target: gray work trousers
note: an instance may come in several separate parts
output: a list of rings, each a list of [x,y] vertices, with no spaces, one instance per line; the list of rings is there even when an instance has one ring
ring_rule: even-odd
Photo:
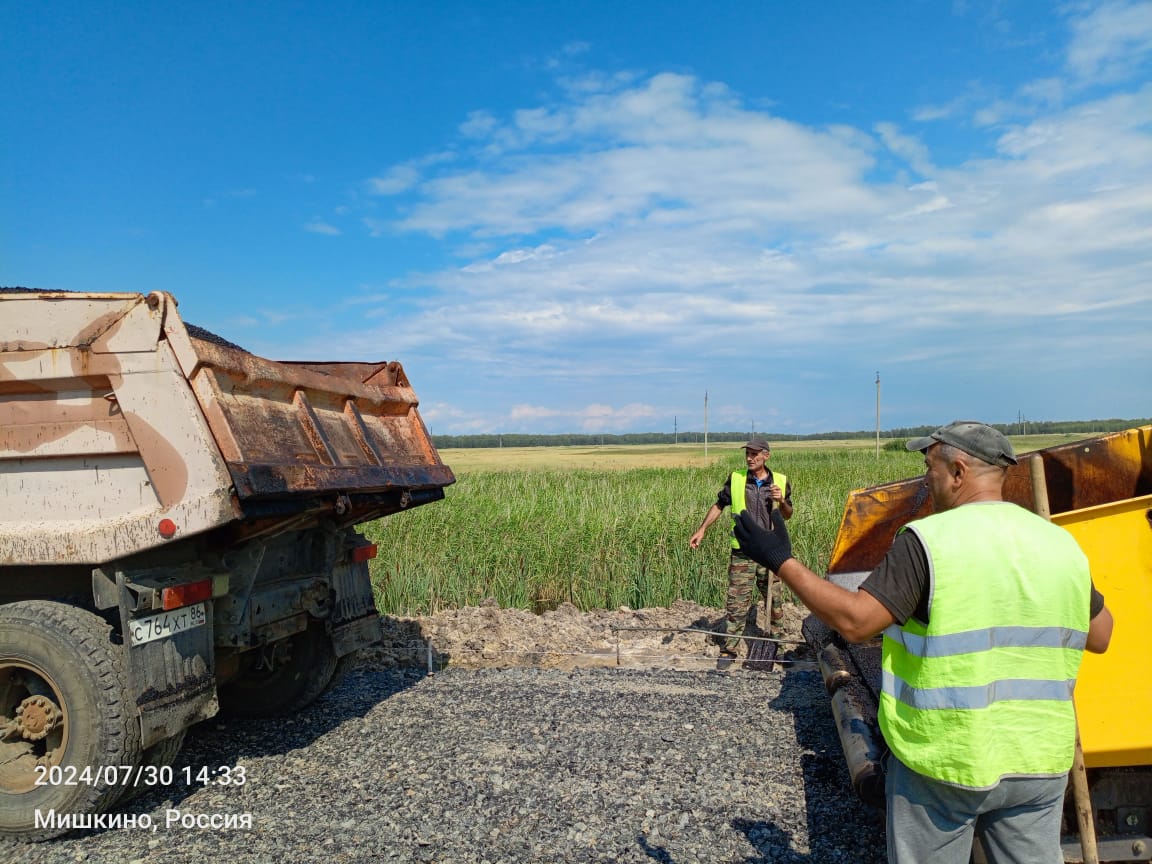
[[[1061,814],[1068,776],[1003,779],[990,790],[965,789],[928,778],[911,770],[889,753],[886,778],[888,862],[898,864],[969,864],[974,833],[978,833],[988,864],[1060,864],[1063,860],[1060,844]]]

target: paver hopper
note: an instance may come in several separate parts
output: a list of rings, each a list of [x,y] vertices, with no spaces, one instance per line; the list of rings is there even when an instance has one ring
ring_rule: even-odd
[[[1148,634],[1152,612],[1152,425],[1022,454],[1007,475],[1004,498],[1040,513],[1046,498],[1051,520],[1073,534],[1089,559],[1094,581],[1116,619],[1110,648],[1104,655],[1085,654],[1074,696],[1101,861],[1152,861],[1152,676],[1147,672],[1152,655]],[[817,653],[855,791],[871,803],[882,803],[884,742],[876,721],[880,675],[880,641],[849,646],[814,617],[805,622],[804,634]],[[828,567],[827,578],[845,587],[856,588],[883,557],[900,527],[932,512],[932,503],[921,477],[854,491],[848,500]],[[1081,849],[1069,799],[1065,856],[1067,861],[1080,861]]]

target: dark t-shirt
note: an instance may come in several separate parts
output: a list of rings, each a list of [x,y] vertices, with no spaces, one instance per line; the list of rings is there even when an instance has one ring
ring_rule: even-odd
[[[929,573],[928,556],[918,536],[913,531],[901,531],[896,537],[886,556],[861,585],[860,590],[866,591],[878,600],[893,616],[899,624],[903,624],[911,617],[926,625],[928,621]],[[1093,584],[1091,589],[1090,618],[1094,618],[1103,608],[1104,599]]]

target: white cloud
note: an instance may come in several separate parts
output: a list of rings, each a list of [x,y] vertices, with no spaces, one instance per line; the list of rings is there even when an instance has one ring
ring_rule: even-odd
[[[870,139],[845,140],[842,130],[815,130],[743,107],[727,91],[704,87],[684,76],[664,74],[622,91],[596,92],[574,103],[517,113],[508,125],[488,125],[482,145],[491,145],[502,155],[499,162],[480,159],[471,170],[440,175],[421,186],[421,196],[399,226],[440,236],[453,232],[472,232],[481,236],[524,235],[553,230],[585,234],[624,224],[667,223],[722,227],[724,222],[755,231],[760,226],[803,224],[836,213],[869,212],[875,201],[858,179],[873,163]]]
[[[1110,2],[1090,10],[1085,16],[1076,18],[1071,22],[1072,40],[1068,53],[1067,67],[1079,79],[1092,82],[1121,80],[1132,74],[1152,56],[1152,2]]]
[[[556,248],[550,244],[544,244],[534,248],[515,248],[500,252],[493,260],[482,260],[476,261],[462,268],[463,272],[489,272],[506,265],[515,265],[530,261],[540,261],[554,258],[558,254]]]
[[[304,225],[303,228],[306,232],[332,236],[337,236],[341,234],[340,230],[334,226],[324,221],[317,220]]]
[[[900,157],[911,167],[920,174],[926,176],[932,175],[934,171],[929,151],[925,144],[914,137],[901,132],[895,124],[889,123],[878,123],[874,129],[891,152]]]
[[[208,207],[214,207],[223,200],[241,200],[253,198],[258,195],[258,191],[253,188],[236,188],[222,191],[206,197],[203,200],[203,204]]]
[[[460,127],[460,133],[469,138],[482,138],[490,135],[498,125],[498,121],[491,113],[484,111],[474,111],[469,114],[467,119]]]
[[[515,404],[507,412],[475,411],[465,410],[446,401],[420,405],[421,414],[433,434],[487,434],[515,431],[526,428],[543,429],[557,433],[576,431],[589,434],[614,432],[623,429],[651,426],[654,419],[663,418],[666,412],[650,404],[639,402],[617,406],[595,402],[580,406],[560,408],[527,403]],[[746,409],[740,419],[747,419]]]
[[[591,48],[590,44],[584,41],[576,40],[563,45],[562,52],[565,56],[572,57],[581,55],[587,53]]]
[[[382,176],[370,178],[367,182],[368,189],[373,194],[385,196],[395,195],[410,189],[420,180],[420,173],[416,167],[410,164],[393,166]]]
[[[1012,304],[1034,303],[1036,314],[1065,314],[1080,307],[1082,257],[1137,254],[1148,223],[1138,210],[1149,194],[1148,139],[1137,118],[1149,115],[1146,93],[1091,104],[1010,129],[1001,138],[1002,157],[974,161],[950,170],[934,169],[925,147],[888,127],[881,130],[891,151],[933,175],[932,181],[907,188],[868,181],[872,147],[830,140],[825,134],[733,108],[711,124],[701,111],[684,117],[685,124],[708,127],[695,148],[670,148],[659,135],[647,149],[622,146],[596,153],[594,172],[581,152],[563,159],[523,157],[513,174],[479,171],[434,183],[421,213],[406,225],[493,235],[556,230],[578,236],[533,247],[512,247],[462,270],[420,277],[447,295],[471,297],[468,316],[475,338],[492,338],[496,351],[612,337],[621,354],[636,349],[633,340],[654,339],[690,350],[739,351],[741,333],[751,319],[778,333],[781,346],[829,339],[865,320],[899,333],[908,331],[903,306],[886,299],[894,295],[933,297],[938,312],[917,318],[916,327],[946,327],[949,316],[1013,316]],[[827,285],[856,286],[852,292],[821,293]],[[1114,288],[1116,304],[1138,299]],[[581,233],[595,232],[594,243],[578,240]]]
[[[967,100],[961,97],[944,104],[918,106],[912,112],[912,119],[918,122],[930,122],[955,118],[964,108]]]
[[[462,264],[412,275],[389,284],[423,298],[402,326],[363,331],[340,342],[347,355],[374,356],[380,343],[450,379],[468,369],[468,397],[486,402],[467,417],[427,408],[455,431],[653,428],[671,412],[651,391],[741,369],[750,354],[768,370],[795,369],[796,378],[832,382],[856,374],[868,382],[880,360],[913,368],[1027,367],[1057,351],[1057,334],[1076,335],[1080,356],[1105,365],[1139,342],[1127,329],[1152,318],[1152,174],[1152,85],[1089,96],[1058,79],[1037,79],[1006,100],[985,102],[983,121],[996,123],[989,146],[942,168],[927,138],[889,122],[868,129],[810,126],[746,105],[728,89],[675,73],[643,79],[595,74],[568,82],[561,100],[503,114],[473,113],[452,162],[413,160],[412,183],[398,216],[365,218],[372,233],[416,232],[449,239]],[[749,407],[737,396],[716,395],[716,421],[743,424]],[[483,388],[489,380],[517,380],[537,394],[529,400]],[[949,110],[932,115],[943,121],[979,95],[972,88]],[[606,381],[625,398],[594,398]],[[1076,44],[1085,52],[1087,26]]]
[[[606,432],[611,430],[634,427],[639,423],[663,416],[664,412],[649,404],[633,403],[617,407],[601,403],[593,403],[581,407],[560,409],[528,404],[515,405],[506,417],[507,428],[514,428],[544,420],[555,428],[569,430],[575,428],[584,433]],[[560,421],[558,426],[555,421]]]
[[[367,180],[364,186],[370,195],[383,196],[395,196],[410,190],[420,182],[426,169],[452,161],[456,157],[450,152],[437,152],[393,166],[381,175]]]

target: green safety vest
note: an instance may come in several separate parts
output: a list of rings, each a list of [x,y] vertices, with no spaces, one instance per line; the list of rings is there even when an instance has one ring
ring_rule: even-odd
[[[738,470],[732,472],[730,482],[732,500],[731,504],[730,513],[734,523],[737,516],[746,509],[745,489],[747,481],[748,470]],[[787,495],[787,476],[781,473],[772,471],[772,482],[783,490],[783,495]],[[733,535],[731,543],[732,548],[739,548],[739,542]]]
[[[921,541],[929,558],[929,626],[910,618],[903,626],[892,625],[884,632],[879,725],[892,752],[913,771],[938,780],[975,789],[993,788],[1004,776],[1056,776],[1067,772],[1073,761],[1075,726],[1073,693],[1089,626],[1091,579],[1087,559],[1069,532],[1009,502],[970,503],[906,525]]]

